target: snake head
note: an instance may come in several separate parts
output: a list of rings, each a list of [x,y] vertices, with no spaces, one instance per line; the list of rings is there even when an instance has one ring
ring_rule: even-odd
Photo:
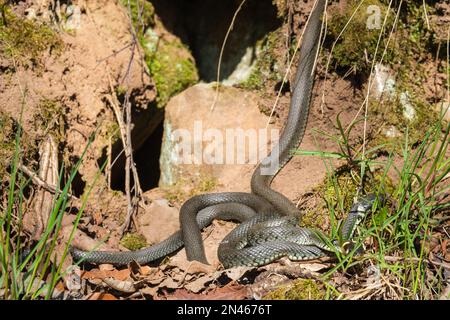
[[[356,244],[354,241],[350,240],[349,241],[345,241],[341,246],[341,252],[345,254],[346,255],[348,254],[355,248]],[[356,249],[355,254],[358,255],[362,254],[364,251],[364,249],[363,244]]]

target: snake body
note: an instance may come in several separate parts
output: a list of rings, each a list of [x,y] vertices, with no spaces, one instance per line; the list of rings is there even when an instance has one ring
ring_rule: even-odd
[[[219,258],[226,266],[235,265],[248,264],[252,265],[267,261],[266,257],[269,256],[267,243],[259,245],[248,250],[235,248],[235,242],[238,234],[245,234],[255,225],[276,216],[300,216],[300,211],[288,198],[271,188],[270,184],[277,174],[289,161],[292,157],[292,150],[296,149],[303,138],[307,123],[311,96],[314,79],[315,58],[319,47],[321,28],[321,17],[325,8],[326,0],[319,0],[313,9],[305,29],[300,51],[299,61],[294,82],[288,117],[278,142],[267,157],[261,161],[252,175],[251,184],[252,194],[256,195],[261,199],[267,200],[272,206],[276,213],[270,215],[260,212],[253,218],[237,227],[225,240],[225,244],[219,247]],[[201,238],[201,230],[194,220],[198,211],[192,210],[183,210],[184,205],[180,211],[180,221],[188,259],[207,263]],[[215,195],[210,194],[200,195],[203,201],[207,202]],[[246,199],[242,198],[237,202],[244,203]],[[280,246],[270,246],[276,249]],[[226,198],[226,193],[221,195]]]
[[[291,150],[297,148],[303,137],[307,123],[311,95],[314,79],[315,58],[318,50],[321,30],[321,17],[325,7],[326,0],[318,0],[312,12],[305,30],[300,51],[299,62],[294,83],[288,118],[278,143],[271,152],[256,168],[251,179],[251,193],[236,192],[214,193],[195,196],[186,201],[180,209],[180,218],[181,230],[160,243],[138,251],[122,252],[94,251],[86,252],[71,247],[71,253],[74,259],[98,264],[103,263],[122,265],[135,261],[143,265],[164,257],[185,246],[188,260],[196,260],[207,264],[200,230],[208,225],[215,219],[233,220],[241,222],[220,244],[218,253],[219,259],[225,267],[244,265],[254,266],[268,263],[286,255],[293,260],[301,260],[321,257],[334,250],[323,240],[323,236],[318,231],[297,227],[301,212],[290,200],[269,186],[276,175],[292,158]],[[343,238],[350,239],[356,225],[371,207],[374,199],[369,199],[362,205],[357,202],[355,209],[352,207],[341,231]]]

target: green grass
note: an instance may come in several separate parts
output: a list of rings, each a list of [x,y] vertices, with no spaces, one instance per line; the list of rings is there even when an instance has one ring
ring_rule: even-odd
[[[439,121],[424,133],[419,143],[411,144],[407,132],[403,141],[399,141],[401,153],[397,154],[392,151],[382,158],[378,154],[380,150],[398,150],[384,145],[365,150],[352,146],[349,141],[350,131],[344,132],[338,117],[337,121],[340,134],[337,138],[330,136],[339,146],[340,152],[304,151],[295,151],[297,155],[317,156],[322,158],[327,170],[327,180],[331,182],[331,187],[334,191],[334,197],[326,198],[325,201],[331,224],[330,239],[337,239],[339,235],[339,223],[344,212],[348,212],[349,206],[345,200],[346,192],[338,181],[338,174],[331,161],[336,158],[346,160],[346,165],[357,186],[357,193],[388,193],[387,204],[375,203],[373,212],[359,228],[354,240],[356,244],[349,254],[336,251],[338,262],[322,278],[328,289],[327,298],[341,298],[346,296],[330,283],[337,271],[350,277],[359,274],[365,279],[361,274],[371,266],[379,271],[381,284],[375,291],[384,289],[391,294],[383,298],[416,299],[439,297],[443,288],[443,269],[431,264],[427,259],[426,244],[430,241],[431,233],[440,224],[434,212],[440,209],[450,208],[450,203],[442,197],[449,194],[450,186],[447,179],[450,172],[449,146],[450,136],[450,124]],[[369,243],[363,255],[358,256],[354,253],[365,243]],[[403,158],[402,165],[394,165],[394,157]],[[393,184],[389,178],[393,173],[398,177]],[[381,169],[377,179],[372,179],[374,172]]]
[[[10,166],[10,175],[8,181],[2,181],[2,187],[6,186],[2,193],[6,198],[6,206],[1,206],[0,227],[0,299],[26,299],[51,298],[57,284],[67,271],[62,268],[79,221],[84,211],[86,203],[95,181],[85,193],[82,199],[82,204],[75,218],[72,230],[68,241],[65,246],[63,254],[58,263],[55,258],[55,249],[62,224],[62,220],[68,208],[70,187],[75,176],[92,141],[93,135],[90,139],[80,159],[71,170],[67,181],[63,186],[60,178],[57,188],[59,192],[53,197],[52,210],[46,228],[37,243],[29,253],[23,254],[25,248],[24,241],[25,237],[22,227],[27,190],[31,188],[30,181],[19,171],[18,166],[22,161],[21,146],[22,128],[19,126],[15,136],[14,151]],[[64,177],[64,172],[61,168],[60,177]]]

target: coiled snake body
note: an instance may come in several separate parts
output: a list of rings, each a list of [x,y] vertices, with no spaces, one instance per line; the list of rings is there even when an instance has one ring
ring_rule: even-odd
[[[141,264],[145,264],[170,254],[185,245],[188,259],[207,263],[200,230],[211,223],[213,219],[236,220],[242,223],[226,236],[220,245],[218,253],[219,259],[225,267],[244,265],[256,266],[266,264],[283,256],[296,260],[310,259],[320,257],[335,249],[327,244],[319,232],[298,227],[300,212],[294,204],[284,196],[270,188],[270,184],[276,175],[292,157],[291,150],[297,148],[303,138],[308,118],[310,100],[314,78],[314,64],[319,45],[321,29],[321,17],[325,7],[326,0],[318,0],[306,27],[300,51],[299,63],[294,83],[288,118],[278,144],[266,158],[255,169],[251,182],[252,193],[233,192],[206,194],[192,197],[183,204],[180,210],[181,230],[160,243],[142,250],[127,252],[115,252],[97,251],[87,252],[72,248],[71,252],[74,259],[92,263],[106,263],[122,265],[135,261]],[[363,199],[353,206],[341,229],[341,238],[348,239],[352,236],[355,226],[371,207],[374,200],[372,196]],[[275,170],[266,174],[265,170],[271,167],[275,166]]]

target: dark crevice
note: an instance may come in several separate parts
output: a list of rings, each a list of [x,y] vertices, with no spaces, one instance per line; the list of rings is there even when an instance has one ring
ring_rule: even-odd
[[[76,172],[71,184],[72,190],[73,195],[77,197],[81,197],[83,195],[86,185],[86,184],[82,179],[82,177],[80,173],[78,172]]]
[[[135,162],[141,186],[144,191],[157,187],[160,175],[160,170],[159,161],[162,142],[163,128],[163,122],[161,121],[157,125],[152,134],[140,144],[138,150],[133,153],[134,162]],[[125,192],[125,157],[123,152],[121,152],[123,149],[122,141],[120,139],[112,146],[112,160],[117,159],[111,169],[111,189]],[[98,165],[102,166],[107,159],[107,147],[103,151],[102,157],[98,161]],[[136,133],[134,130],[132,133],[134,137],[136,137]],[[134,182],[131,176],[131,184],[135,183]]]
[[[177,36],[189,47],[194,56],[201,80],[207,82],[216,81],[218,59],[223,41],[232,20],[233,16],[241,1],[231,0],[218,1],[214,0],[152,0],[156,14],[160,17],[164,27]],[[281,26],[282,22],[277,16],[277,9],[270,0],[248,0],[239,12],[225,48],[222,61],[220,80],[228,79],[246,54],[250,54],[251,60],[255,60],[255,48],[257,41],[262,39],[265,35]]]
[[[144,191],[157,187],[159,182],[160,174],[160,168],[159,161],[162,142],[163,130],[163,122],[161,122],[150,137],[146,140],[140,149],[134,154],[134,158],[138,172],[139,172],[139,178],[141,186]]]

